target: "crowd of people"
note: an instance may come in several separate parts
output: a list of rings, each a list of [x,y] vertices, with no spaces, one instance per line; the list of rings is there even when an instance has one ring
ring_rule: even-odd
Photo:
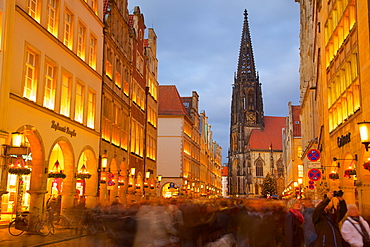
[[[112,205],[102,207],[98,205],[90,211],[89,217],[95,217],[90,222],[101,224],[110,239],[112,246],[157,247],[263,247],[271,246],[282,247],[319,247],[323,246],[334,247],[368,247],[370,240],[370,231],[368,223],[362,218],[356,205],[347,205],[341,193],[335,195],[330,191],[325,198],[316,205],[309,199],[285,201],[260,199],[246,199],[242,200],[232,199],[195,200],[183,199],[161,199],[131,204],[129,207],[125,207],[117,196]],[[97,215],[104,220],[97,221]]]

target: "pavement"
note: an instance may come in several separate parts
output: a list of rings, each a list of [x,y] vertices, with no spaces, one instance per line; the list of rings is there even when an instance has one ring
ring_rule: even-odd
[[[13,236],[9,234],[8,229],[8,225],[0,225],[0,246],[9,247],[26,247],[47,246],[53,244],[87,236],[89,234],[83,233],[79,233],[74,230],[68,229],[55,229],[54,235],[49,234],[48,236],[44,237],[37,234],[32,234],[25,232],[19,236]]]

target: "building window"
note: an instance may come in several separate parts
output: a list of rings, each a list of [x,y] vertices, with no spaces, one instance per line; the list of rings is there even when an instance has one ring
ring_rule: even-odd
[[[37,64],[38,54],[30,50],[26,50],[25,74],[25,79],[23,97],[36,102],[37,84],[37,69],[38,71]]]
[[[89,48],[89,66],[93,68],[94,69],[96,69],[96,60],[97,52],[96,54],[97,46],[97,38],[96,40],[95,36],[91,35],[90,39]]]
[[[150,79],[149,80],[149,92],[156,101],[157,99],[157,89],[158,91],[157,85],[154,80]]]
[[[156,139],[153,137],[149,135],[148,137],[147,150],[147,158],[151,159],[152,160],[156,160]]]
[[[152,127],[157,127],[157,114],[156,112],[152,107],[148,106],[148,122],[152,125],[154,126]]]
[[[121,64],[119,60],[117,58],[116,63],[116,68],[114,80],[116,86],[121,89],[122,88],[122,84],[121,79],[122,81],[121,74]]]
[[[263,177],[263,164],[261,160],[258,160],[256,163],[256,177]]]
[[[71,93],[71,83],[72,79],[71,76],[70,76],[65,73],[62,74],[62,75],[61,102],[60,114],[61,114],[68,117],[70,116],[70,111]]]
[[[112,59],[113,55],[111,51],[111,49],[107,49],[107,55],[105,67],[106,72],[106,76],[110,79],[112,80],[113,76],[113,70]]]
[[[298,165],[298,178],[303,178],[304,173],[303,170],[303,165]]]
[[[86,30],[85,26],[84,26],[80,23],[78,27],[78,31],[77,46],[77,56],[81,58],[83,60],[85,60],[85,46],[86,34]]]
[[[57,0],[48,0],[47,11],[47,30],[52,34],[57,37]]]
[[[95,14],[98,15],[98,9],[97,4],[98,6],[97,0],[91,0],[91,6]]]
[[[136,68],[142,76],[145,73],[143,73],[144,71],[144,60],[141,55],[137,52],[136,61]]]
[[[73,16],[71,12],[67,9],[66,8],[64,19],[64,34],[63,41],[64,45],[68,47],[68,48],[72,50],[72,32],[73,32],[72,28],[73,20]]]
[[[75,103],[75,121],[82,123],[83,122],[83,118],[84,100],[84,87],[82,84],[78,83],[76,85]]]
[[[27,6],[28,14],[34,19],[38,22],[40,22],[40,4],[39,0],[27,0]]]
[[[124,90],[123,90],[125,95],[128,96],[129,96],[129,84],[125,79],[124,84]]]
[[[143,157],[144,139],[144,137],[143,132],[144,134],[143,128],[138,122],[132,119],[131,124],[131,152],[141,157]]]
[[[96,95],[94,92],[90,91],[89,90],[88,96],[87,119],[87,127],[94,129],[95,125],[95,117],[96,99]]]
[[[44,88],[45,88],[44,96],[44,100],[43,105],[48,108],[54,110],[55,104],[55,100],[56,76],[56,67],[51,64],[47,62],[46,64],[45,79],[45,84]]]

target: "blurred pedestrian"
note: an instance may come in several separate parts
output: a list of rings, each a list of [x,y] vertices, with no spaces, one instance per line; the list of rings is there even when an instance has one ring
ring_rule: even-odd
[[[285,227],[286,243],[286,247],[302,247],[304,242],[304,235],[303,231],[304,217],[300,211],[301,209],[301,204],[299,200],[295,200],[292,205],[285,217]]]
[[[343,237],[351,246],[352,247],[370,247],[370,231],[368,223],[360,216],[360,213],[356,205],[350,205],[347,205],[348,212],[347,213],[347,220],[345,220],[342,226],[341,231]]]
[[[345,247],[346,242],[344,240],[341,235],[338,224],[344,217],[347,211],[346,203],[343,197],[343,192],[338,190],[334,199],[334,192],[330,191],[324,199],[316,207],[313,213],[312,219],[317,233],[318,245],[320,246],[341,247]]]
[[[301,201],[302,209],[301,211],[304,217],[305,222],[303,226],[304,237],[305,247],[317,247],[317,236],[315,228],[312,219],[313,212],[314,210],[314,206],[312,200],[307,198],[302,200]]]

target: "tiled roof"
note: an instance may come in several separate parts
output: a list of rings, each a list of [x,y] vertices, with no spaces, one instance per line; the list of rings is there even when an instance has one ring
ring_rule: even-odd
[[[180,96],[175,85],[160,85],[159,87],[158,108],[158,114],[161,115],[187,115],[186,110],[183,104]]]
[[[296,137],[300,137],[301,135],[301,130],[300,113],[300,106],[298,105],[294,106],[292,106],[293,128],[293,136]]]
[[[134,24],[133,17],[133,15],[129,15],[129,27],[132,28]]]
[[[222,176],[228,176],[228,167],[226,166],[222,166],[221,170]]]
[[[285,128],[286,122],[286,117],[280,117],[264,116],[264,120],[265,126],[263,130],[259,129],[254,129],[251,134],[250,141],[250,148],[253,150],[268,150],[271,145],[272,145],[273,150],[282,150],[282,129]]]
[[[103,15],[106,15],[108,11],[109,4],[109,0],[104,0],[103,7]]]

